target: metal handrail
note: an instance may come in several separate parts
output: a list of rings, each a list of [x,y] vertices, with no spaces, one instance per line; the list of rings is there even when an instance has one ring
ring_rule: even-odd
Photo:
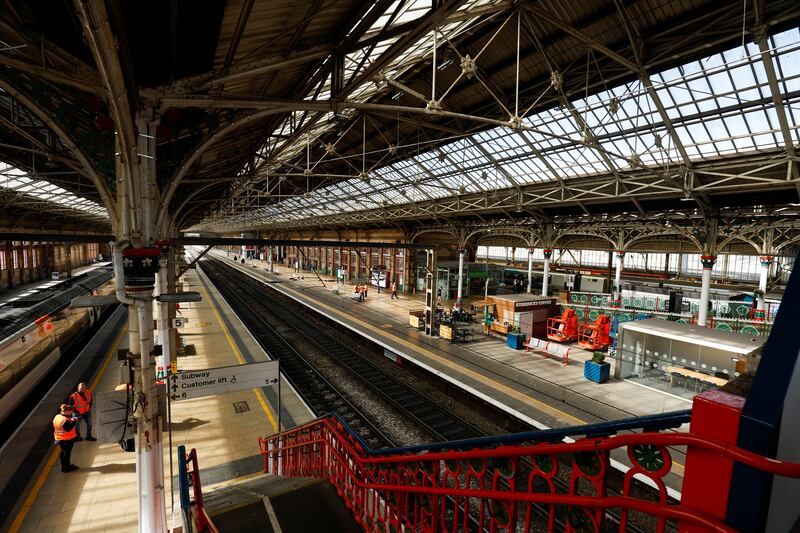
[[[184,518],[184,522],[191,533],[193,528],[199,533],[209,531],[213,533],[217,531],[206,512],[204,507],[199,465],[196,449],[192,449],[187,454],[184,446],[178,446],[178,459],[180,486],[180,495],[181,507]],[[189,487],[192,487],[194,502],[189,501]],[[194,504],[194,513],[190,512]],[[191,519],[194,514],[194,523]],[[191,469],[186,468],[191,464]]]
[[[497,517],[485,509],[506,506],[507,514],[516,517],[519,505],[538,504],[550,508],[551,523],[554,506],[579,509],[596,525],[600,524],[608,508],[620,508],[623,523],[627,521],[629,511],[639,511],[657,517],[662,532],[666,520],[682,520],[715,531],[735,531],[719,519],[684,505],[668,504],[661,479],[672,469],[667,446],[686,446],[701,449],[774,475],[800,478],[800,464],[771,459],[720,441],[690,433],[656,433],[661,429],[674,428],[688,421],[689,410],[635,419],[561,429],[382,450],[370,450],[342,419],[334,414],[272,437],[258,439],[264,457],[265,471],[280,474],[324,477],[331,481],[359,520],[369,527],[369,521],[386,520],[413,526],[430,525],[444,519],[445,500],[478,499],[486,503],[480,506],[480,520],[496,521]],[[515,482],[532,483],[535,476],[552,479],[559,466],[550,472],[539,470],[537,459],[551,459],[570,454],[574,457],[570,476],[590,479],[597,489],[592,496],[578,495],[572,482],[569,494],[535,491],[530,487],[518,489]],[[611,450],[626,448],[631,459],[637,450],[660,455],[660,467],[652,469],[636,463],[625,477],[625,488],[621,496],[606,495],[605,475]],[[631,481],[636,474],[650,477],[661,489],[658,502],[636,499],[629,494]],[[463,476],[474,476],[475,468],[493,480],[505,475],[505,482],[487,487],[484,483],[466,482],[461,486]],[[600,472],[593,474],[580,463],[579,457],[595,457]],[[522,460],[529,460],[535,469],[529,474],[521,475]],[[643,428],[645,433],[615,435],[620,431]],[[559,442],[567,436],[588,436],[573,442]],[[529,510],[524,519],[529,526],[532,517]],[[501,474],[502,468],[510,468],[513,474]]]
[[[462,448],[483,448],[535,442],[560,442],[567,438],[579,436],[595,437],[612,435],[622,431],[638,430],[647,431],[658,431],[677,428],[686,423],[690,423],[691,409],[598,423],[517,433],[418,445],[391,448],[373,449],[335,412],[283,433],[289,435],[316,424],[318,420],[332,416],[360,446],[368,456],[377,456],[398,455],[428,451],[451,450]]]

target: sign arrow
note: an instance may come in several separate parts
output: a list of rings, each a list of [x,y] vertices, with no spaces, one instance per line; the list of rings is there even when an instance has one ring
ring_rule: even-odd
[[[257,387],[270,386],[279,383],[279,361],[265,361],[261,362],[217,368],[186,370],[171,374],[170,390],[171,394],[170,398],[176,400],[182,400],[227,393]]]

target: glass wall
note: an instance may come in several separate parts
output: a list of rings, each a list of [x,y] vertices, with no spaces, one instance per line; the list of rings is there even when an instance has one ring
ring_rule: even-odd
[[[624,262],[624,271],[652,273],[664,273],[694,277],[701,277],[702,267],[699,253],[652,253],[626,252]],[[720,255],[712,271],[712,277],[718,279],[757,282],[760,275],[760,265],[758,256],[727,254]],[[609,251],[601,250],[554,250],[551,265],[556,265],[607,270],[609,265]],[[521,263],[527,262],[528,254],[527,249],[523,247],[512,248],[503,246],[477,246],[477,260],[512,260]],[[789,258],[776,258],[772,274],[779,277],[778,283],[785,283],[794,261]],[[537,248],[534,253],[534,261],[538,263],[543,262],[543,252],[541,248]],[[612,272],[616,267],[616,258],[612,258]]]

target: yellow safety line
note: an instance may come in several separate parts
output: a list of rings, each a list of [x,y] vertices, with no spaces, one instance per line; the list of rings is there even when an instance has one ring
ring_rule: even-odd
[[[23,504],[13,523],[7,533],[16,533],[20,528],[26,516],[32,507],[49,474],[59,457],[59,452],[56,448],[51,454],[48,460]],[[112,356],[116,351],[118,346],[127,330],[126,324],[119,333],[100,368],[99,368],[89,386],[90,390],[94,389],[106,370],[111,360]]]
[[[471,377],[477,381],[489,384],[497,390],[501,390],[506,394],[526,402],[530,402],[551,413],[557,416],[570,419],[580,424],[586,424],[587,422],[509,387],[493,380],[484,375],[466,368],[432,352],[422,347],[400,338],[392,336],[392,340],[400,343],[413,350],[425,353],[428,357],[437,361],[443,365],[459,371]],[[347,317],[352,321],[376,333],[383,335],[383,332],[372,325],[348,314]],[[337,309],[331,307],[315,299],[317,305],[342,316]],[[294,289],[286,288],[288,290],[297,293]]]
[[[550,411],[556,413],[561,416],[571,419],[581,424],[586,424],[587,422],[583,420],[542,402],[493,380],[484,375],[475,372],[436,354],[420,346],[415,345],[401,338],[393,336],[393,340],[402,344],[413,350],[425,353],[429,357],[439,362],[444,365],[457,370],[477,380],[492,386],[493,388],[501,390],[507,394],[525,402],[530,402],[540,407],[544,410]],[[383,332],[371,324],[365,322],[349,314],[346,315],[338,310],[318,300],[315,300],[316,305],[359,324],[364,327],[382,335]],[[678,462],[673,460],[673,466],[682,471],[684,470],[684,465]],[[284,285],[285,290],[298,294],[299,292]]]
[[[211,304],[211,308],[222,329],[223,333],[232,349],[235,356],[239,364],[245,364],[245,361],[232,338],[214,302],[210,297],[203,283],[200,287],[204,292],[207,301]],[[252,389],[275,432],[278,432],[278,425],[276,420],[268,406],[263,395],[263,391],[257,387]]]
[[[587,422],[509,387],[451,361],[428,350],[396,336],[390,336],[393,340],[411,349],[422,353],[446,366],[459,371],[475,379],[522,401],[528,403],[532,403],[544,410],[573,420],[579,424],[587,424]],[[317,299],[313,299],[317,308],[323,308],[332,313],[348,319],[376,333],[384,335],[381,330],[368,323],[361,320],[350,314],[341,312]],[[303,299],[302,294],[284,284],[284,289],[295,294],[297,298]],[[684,465],[673,460],[673,466],[680,470],[684,470]]]

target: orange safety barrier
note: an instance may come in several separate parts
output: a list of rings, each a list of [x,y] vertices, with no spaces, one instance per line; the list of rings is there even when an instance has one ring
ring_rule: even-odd
[[[607,315],[599,315],[593,324],[585,324],[581,325],[580,330],[579,346],[587,350],[603,350],[608,348],[611,344],[610,331],[610,317]]]
[[[559,342],[571,342],[578,339],[578,324],[576,315],[574,309],[567,309],[562,313],[561,317],[548,319],[547,328],[547,338],[552,341]]]

